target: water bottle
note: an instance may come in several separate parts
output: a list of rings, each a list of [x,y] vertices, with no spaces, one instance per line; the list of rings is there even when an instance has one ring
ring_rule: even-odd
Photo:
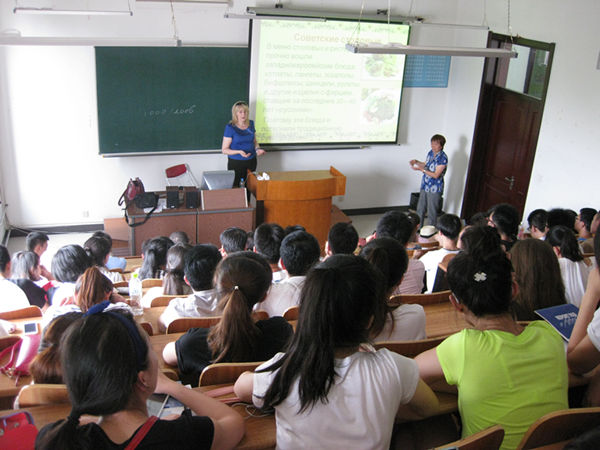
[[[243,178],[241,178],[239,183],[239,187],[241,188],[245,188],[245,179]]]
[[[137,272],[133,272],[131,277],[129,281],[129,288],[130,306],[134,315],[139,315],[143,314],[143,309],[141,305],[142,291],[142,283]]]

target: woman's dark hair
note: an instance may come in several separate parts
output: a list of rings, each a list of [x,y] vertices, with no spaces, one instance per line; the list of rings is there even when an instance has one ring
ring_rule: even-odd
[[[9,251],[8,250],[4,245],[0,245],[0,275],[3,275],[6,270],[6,267],[11,260]]]
[[[557,257],[548,243],[537,239],[526,239],[517,242],[510,251],[511,259],[515,273],[515,280],[519,286],[519,290],[513,301],[513,310],[518,320],[534,320],[538,318],[534,310],[566,303],[565,290]]]
[[[484,226],[468,226],[459,237],[460,245],[461,250],[477,258],[481,258],[494,253],[504,253],[501,242],[500,236],[495,228],[486,225]]]
[[[334,255],[309,271],[301,292],[299,320],[296,331],[284,356],[264,371],[272,371],[279,369],[264,397],[265,406],[277,406],[288,396],[291,387],[297,379],[300,402],[299,412],[304,411],[320,401],[326,403],[328,393],[336,378],[335,357],[335,350],[355,348],[362,343],[367,342],[372,332],[371,320],[384,303],[385,294],[381,274],[365,259],[351,255]]]
[[[176,244],[167,251],[165,274],[163,280],[163,295],[184,295],[187,291],[187,285],[184,279],[184,266],[185,256],[192,247],[188,244]]]
[[[548,225],[548,212],[543,209],[536,209],[530,213],[527,219],[530,228],[534,226],[538,229],[542,231],[546,229]]]
[[[92,235],[84,244],[84,249],[94,264],[101,267],[105,266],[105,261],[111,250],[111,243],[105,238],[100,236],[96,236]]]
[[[506,203],[502,203],[492,207],[490,217],[493,222],[499,231],[509,237],[511,240],[516,241],[518,232],[519,222],[519,214],[515,207]]]
[[[447,277],[450,289],[459,302],[467,307],[477,317],[488,315],[499,315],[509,312],[512,295],[512,269],[510,261],[504,253],[496,252],[484,256],[460,252],[448,264]]]
[[[551,228],[547,234],[546,241],[553,247],[558,247],[562,256],[574,262],[582,261],[583,257],[575,234],[568,228],[562,225],[558,225]]]
[[[258,338],[259,330],[254,323],[251,313],[253,306],[264,298],[272,282],[272,273],[269,264],[265,258],[253,252],[245,251],[235,253],[222,260],[217,267],[215,273],[215,285],[219,298],[219,307],[223,312],[220,322],[212,327],[207,340],[215,362],[226,361],[244,361],[248,354],[253,354]]]
[[[584,223],[585,229],[589,232],[591,232],[591,226],[593,219],[597,212],[595,209],[587,207],[580,209],[579,215],[579,219]]]
[[[86,312],[93,306],[105,300],[108,294],[112,292],[113,288],[113,283],[95,266],[88,268],[77,281],[75,289],[75,294],[76,302],[82,312]]]
[[[30,363],[29,368],[34,383],[57,384],[64,384],[63,373],[60,358],[60,341],[65,331],[71,324],[83,315],[79,312],[71,312],[59,316],[52,320],[46,328],[40,345],[39,352]]]
[[[36,253],[29,251],[19,251],[13,255],[11,262],[11,278],[16,279],[32,279],[32,272],[39,264],[39,257]]]
[[[148,278],[161,278],[162,272],[166,264],[166,258],[167,252],[174,244],[170,239],[164,236],[159,236],[143,243],[143,262],[139,272],[139,278],[142,280]]]
[[[53,257],[51,265],[51,272],[58,281],[75,283],[80,275],[88,268],[92,266],[93,263],[83,248],[78,245],[67,245],[60,248]]]
[[[146,341],[140,334],[131,315],[125,311],[114,310],[85,316],[68,327],[61,341],[61,362],[63,370],[63,377],[69,393],[72,409],[68,418],[59,423],[36,441],[36,448],[41,449],[92,448],[87,434],[81,432],[77,422],[80,416],[86,414],[98,416],[113,414],[125,408],[133,392],[139,371],[147,369],[148,365],[147,355],[148,349]],[[142,351],[144,360],[140,360]]]

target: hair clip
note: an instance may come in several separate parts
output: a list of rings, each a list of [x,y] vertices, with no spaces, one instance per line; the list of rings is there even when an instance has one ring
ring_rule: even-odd
[[[235,292],[235,290],[239,290],[239,286],[237,285],[235,285],[233,289]]]
[[[478,272],[473,275],[473,280],[477,282],[482,282],[486,280],[487,278],[487,276],[485,272]]]

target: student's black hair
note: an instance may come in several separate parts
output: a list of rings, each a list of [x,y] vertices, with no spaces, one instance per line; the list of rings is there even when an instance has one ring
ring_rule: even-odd
[[[125,409],[131,397],[140,370],[147,370],[148,363],[147,359],[148,347],[145,339],[141,336],[130,313],[114,310],[109,313],[105,312],[84,316],[69,326],[61,341],[61,361],[65,383],[67,387],[72,408],[68,418],[59,423],[47,432],[38,436],[35,449],[62,449],[91,448],[92,444],[89,440],[87,433],[82,432],[78,422],[80,416],[86,414],[97,416],[109,415]],[[122,319],[130,322],[130,328],[125,325],[115,314],[123,315]],[[143,351],[145,360],[140,367],[137,362]],[[138,334],[137,339],[132,336],[133,332]]]
[[[160,278],[163,269],[166,264],[166,255],[169,248],[175,244],[168,238],[164,236],[159,236],[143,243],[143,252],[144,256],[142,265],[139,271],[139,278],[142,280],[148,278]]]
[[[385,313],[383,309],[385,293],[381,274],[365,259],[351,255],[334,255],[309,271],[301,292],[299,319],[296,330],[284,356],[262,371],[272,371],[279,369],[264,397],[264,403],[266,407],[278,405],[286,399],[293,384],[297,381],[300,401],[299,412],[309,409],[318,402],[327,402],[327,396],[336,379],[335,354],[336,349],[353,348],[368,341],[370,334],[377,335],[382,329],[376,330],[370,324],[372,317],[383,317]]]
[[[92,235],[89,239],[85,241],[84,245],[84,249],[94,264],[101,267],[105,265],[105,260],[111,249],[111,244],[106,238]]]
[[[175,244],[189,244],[189,238],[186,232],[182,231],[175,231],[170,234],[169,239]]]
[[[78,245],[67,245],[60,248],[55,254],[51,263],[51,271],[53,275],[58,281],[75,283],[80,275],[84,273],[86,269],[94,265],[92,261],[84,249]]]
[[[7,265],[10,263],[11,259],[10,254],[8,250],[4,245],[0,245],[0,274],[4,274],[6,270]]]
[[[477,258],[482,258],[495,253],[503,254],[504,252],[499,234],[495,228],[486,225],[484,226],[471,226],[467,227],[460,237],[461,250],[465,253],[470,254]]]
[[[515,207],[507,203],[494,205],[491,210],[491,218],[497,229],[502,233],[506,235],[513,240],[517,240],[518,229],[519,225],[519,214]]]
[[[576,236],[567,226],[558,225],[551,228],[550,229],[545,240],[553,247],[559,247],[562,257],[566,258],[574,262],[582,261],[584,259],[579,246]]]
[[[303,225],[295,224],[297,225],[290,225],[285,227],[284,232],[284,236],[286,236],[296,231],[306,231],[305,227],[301,226]]]
[[[284,230],[280,225],[273,223],[264,223],[256,228],[254,235],[254,246],[257,252],[266,258],[270,264],[277,264],[280,257],[280,246],[284,236]]]
[[[453,214],[442,214],[437,220],[436,229],[450,240],[456,241],[460,232],[462,228],[462,224],[460,218]]]
[[[29,251],[34,251],[35,247],[39,245],[43,244],[49,240],[49,238],[47,234],[43,232],[37,231],[33,231],[28,234],[26,238],[26,249]]]
[[[112,237],[107,233],[103,231],[100,230],[95,232],[91,235],[94,237],[101,237],[106,239],[109,243],[112,249],[113,242]]]
[[[575,217],[572,217],[572,214],[568,212],[568,210],[561,208],[554,208],[548,211],[547,224],[549,228],[557,225],[561,225],[565,226],[570,229],[574,229]]]
[[[436,134],[431,137],[430,141],[435,141],[439,143],[441,145],[442,149],[444,148],[446,141],[445,137],[443,135],[439,134]]]
[[[233,253],[238,251],[242,251],[246,250],[247,232],[240,228],[236,227],[230,227],[221,232],[219,239],[224,250],[227,254]]]
[[[281,259],[287,271],[290,276],[300,276],[305,275],[314,264],[319,261],[320,253],[320,247],[316,237],[305,231],[295,231],[285,237],[281,244],[280,251]]]
[[[485,212],[477,212],[470,217],[467,223],[472,226],[486,226],[488,223],[487,218],[488,214]]]
[[[586,207],[580,209],[579,217],[582,222],[584,223],[585,229],[589,232],[591,232],[591,224],[593,220],[593,219],[597,212],[595,209]]]
[[[222,256],[217,247],[211,244],[200,244],[191,248],[185,255],[184,272],[189,284],[193,290],[198,291],[212,289],[215,270],[222,258]]]
[[[376,237],[389,237],[398,240],[402,245],[406,246],[414,230],[412,222],[409,219],[404,213],[396,210],[392,210],[385,213],[379,220],[376,227]]]
[[[361,249],[360,256],[366,259],[384,274],[386,292],[390,295],[394,289],[401,281],[408,267],[408,257],[405,248],[395,239],[383,237],[385,238],[377,238],[372,240]]]
[[[529,227],[535,227],[541,231],[545,230],[548,225],[548,212],[543,209],[536,209],[529,214],[527,219]]]
[[[342,222],[338,222],[330,228],[328,235],[329,248],[332,254],[353,254],[357,247],[359,238],[358,234],[354,226],[350,223]]]
[[[187,244],[179,243],[171,247],[167,252],[167,258],[163,280],[163,295],[182,295],[187,293],[187,286],[184,279],[185,256],[193,246]]]
[[[213,362],[236,361],[245,361],[249,354],[254,354],[259,341],[260,331],[254,322],[251,313],[255,304],[263,300],[272,282],[272,271],[266,259],[259,254],[249,251],[234,253],[221,261],[215,272],[215,287],[218,292],[219,301],[218,306],[223,312],[220,322],[212,327],[207,337],[207,341],[213,357]]]
[[[40,260],[38,255],[34,252],[30,251],[19,251],[13,255],[11,262],[11,279],[31,279],[31,271],[38,265]]]
[[[512,266],[505,254],[495,253],[483,257],[461,252],[450,261],[448,266],[447,277],[450,289],[459,302],[467,307],[475,316],[480,317],[487,315],[499,315],[509,312],[512,296]]]
[[[248,231],[247,234],[245,249],[251,251],[253,250],[254,246],[254,231]]]

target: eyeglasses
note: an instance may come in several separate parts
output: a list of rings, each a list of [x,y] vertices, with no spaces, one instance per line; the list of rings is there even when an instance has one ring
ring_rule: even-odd
[[[234,106],[248,106],[247,102],[243,101],[239,101],[235,103]]]

